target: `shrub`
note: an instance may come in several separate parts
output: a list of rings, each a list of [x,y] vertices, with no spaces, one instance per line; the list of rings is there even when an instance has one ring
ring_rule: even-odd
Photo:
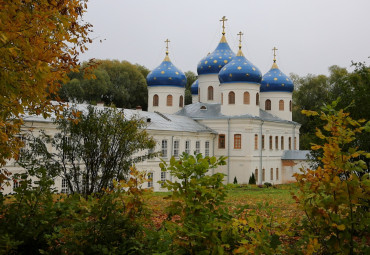
[[[256,181],[254,173],[253,172],[249,179],[249,184],[256,184]]]

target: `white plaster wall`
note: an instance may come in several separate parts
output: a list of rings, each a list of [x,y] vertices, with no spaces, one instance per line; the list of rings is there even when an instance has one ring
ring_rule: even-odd
[[[291,121],[292,119],[292,113],[289,108],[289,103],[292,99],[292,93],[290,92],[262,92],[261,94],[260,92],[261,101],[260,99],[261,104],[260,105],[261,109],[265,110],[265,103],[267,99],[271,99],[271,110],[266,111],[282,119]],[[279,110],[279,102],[280,100],[284,100],[284,110],[282,111]]]
[[[198,78],[199,85],[198,87],[200,102],[205,103],[221,103],[220,94],[220,88],[219,84],[220,84],[218,77],[218,74],[207,74],[203,75],[199,75]],[[213,86],[213,100],[208,100],[208,88],[209,86]]]
[[[151,112],[157,111],[162,113],[173,114],[183,108],[179,106],[180,99],[180,96],[183,96],[183,106],[185,103],[185,88],[178,87],[172,86],[148,86],[148,111]],[[153,97],[156,93],[159,97],[159,102],[158,106],[153,106]],[[168,95],[172,95],[173,99],[172,106],[167,106],[167,97]]]
[[[259,93],[260,85],[257,83],[228,83],[220,85],[221,89],[220,91],[223,97],[223,102],[221,106],[221,113],[228,116],[240,115],[249,114],[255,116],[259,116],[259,109],[260,109],[259,105],[256,105],[256,94]],[[235,104],[228,104],[228,95],[232,90],[235,94]],[[249,92],[250,96],[250,104],[244,104],[244,92]]]
[[[192,103],[197,103],[198,102],[199,96],[197,95],[192,95]]]

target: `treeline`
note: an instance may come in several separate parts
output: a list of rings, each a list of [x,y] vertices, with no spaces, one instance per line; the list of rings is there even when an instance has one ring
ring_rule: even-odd
[[[109,60],[98,60],[97,68],[92,72],[94,79],[86,78],[85,71],[87,63],[82,64],[79,72],[72,72],[68,74],[70,79],[68,83],[63,84],[59,92],[59,97],[64,101],[69,101],[79,103],[85,103],[94,104],[102,102],[106,105],[113,105],[120,108],[126,108],[131,109],[140,106],[147,111],[148,93],[146,77],[150,71],[144,66],[137,64],[134,65],[127,61]],[[189,71],[185,73],[188,81],[186,86],[185,103],[190,105],[191,101],[190,85],[196,80],[196,76],[193,72]]]

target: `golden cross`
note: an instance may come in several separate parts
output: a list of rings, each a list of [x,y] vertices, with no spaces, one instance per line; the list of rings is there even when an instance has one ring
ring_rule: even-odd
[[[225,16],[224,15],[220,21],[222,22],[222,26],[223,30],[222,34],[225,35],[225,23],[227,20]]]
[[[274,51],[274,57],[273,61],[276,62],[276,51],[278,50],[275,46],[272,50]]]
[[[168,46],[170,41],[168,40],[170,39],[166,39],[165,41],[166,45],[166,54],[168,54],[168,49],[169,47]]]
[[[244,35],[241,31],[237,34],[239,37],[239,49],[241,49],[242,36]]]

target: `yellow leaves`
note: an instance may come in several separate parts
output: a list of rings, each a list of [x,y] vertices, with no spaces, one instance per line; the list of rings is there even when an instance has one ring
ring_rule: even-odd
[[[302,110],[301,113],[307,116],[315,116],[319,115],[316,111],[304,110]]]

